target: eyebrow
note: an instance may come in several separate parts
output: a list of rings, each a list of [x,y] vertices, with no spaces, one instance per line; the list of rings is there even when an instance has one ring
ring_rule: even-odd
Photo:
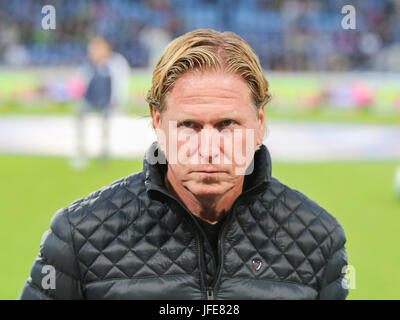
[[[198,116],[192,114],[184,113],[178,113],[177,115],[177,119],[174,120],[181,121],[188,120],[199,121],[203,119],[199,119]],[[231,112],[217,116],[217,121],[220,121],[228,119],[235,118],[239,117],[240,115],[239,113],[234,111],[235,112]]]

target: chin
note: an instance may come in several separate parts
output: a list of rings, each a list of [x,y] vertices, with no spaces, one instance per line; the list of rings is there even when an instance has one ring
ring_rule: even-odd
[[[210,184],[196,183],[196,184],[188,186],[187,187],[188,190],[193,194],[197,196],[210,197],[222,195],[224,194],[231,189],[231,187],[215,184]]]

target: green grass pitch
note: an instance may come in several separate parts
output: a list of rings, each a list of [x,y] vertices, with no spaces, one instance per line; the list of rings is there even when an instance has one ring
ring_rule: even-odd
[[[400,236],[398,230],[400,223],[400,201],[395,198],[392,189],[394,172],[397,164],[392,162],[347,162],[343,163],[273,163],[273,175],[285,183],[301,191],[316,201],[334,215],[344,227],[346,233],[349,262],[356,270],[356,288],[350,291],[349,299],[400,299],[400,255],[397,247],[400,242]],[[70,168],[66,159],[56,158],[12,156],[2,155],[0,159],[0,190],[2,209],[0,229],[0,299],[17,299],[29,274],[30,268],[38,252],[42,234],[49,228],[49,221],[56,210],[119,178],[141,170],[142,161],[115,160],[106,164],[93,160],[87,170],[80,172],[74,171]]]

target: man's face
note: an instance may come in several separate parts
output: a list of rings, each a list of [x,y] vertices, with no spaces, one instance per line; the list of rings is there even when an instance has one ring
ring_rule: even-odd
[[[157,132],[158,140],[164,151],[169,165],[169,175],[173,176],[173,181],[180,184],[197,197],[222,195],[243,182],[243,173],[253,158],[256,146],[262,143],[264,128],[264,107],[257,111],[252,100],[249,88],[246,81],[239,76],[219,71],[191,71],[179,77],[174,86],[166,96],[164,110],[161,115],[157,110],[153,110],[153,120]]]
[[[111,54],[111,49],[108,43],[101,39],[97,38],[93,40],[89,44],[88,48],[88,52],[89,56],[93,63],[98,64],[103,62],[107,60]]]

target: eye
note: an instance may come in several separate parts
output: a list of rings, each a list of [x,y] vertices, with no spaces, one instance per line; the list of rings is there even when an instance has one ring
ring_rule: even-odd
[[[219,125],[223,127],[230,126],[236,123],[234,120],[228,119],[226,120],[224,120],[219,123]]]
[[[195,122],[189,120],[185,120],[178,123],[178,127],[192,129],[197,130],[201,129],[201,125]]]
[[[193,128],[195,126],[194,122],[190,121],[184,121],[180,123],[180,127],[181,126],[188,128]]]

